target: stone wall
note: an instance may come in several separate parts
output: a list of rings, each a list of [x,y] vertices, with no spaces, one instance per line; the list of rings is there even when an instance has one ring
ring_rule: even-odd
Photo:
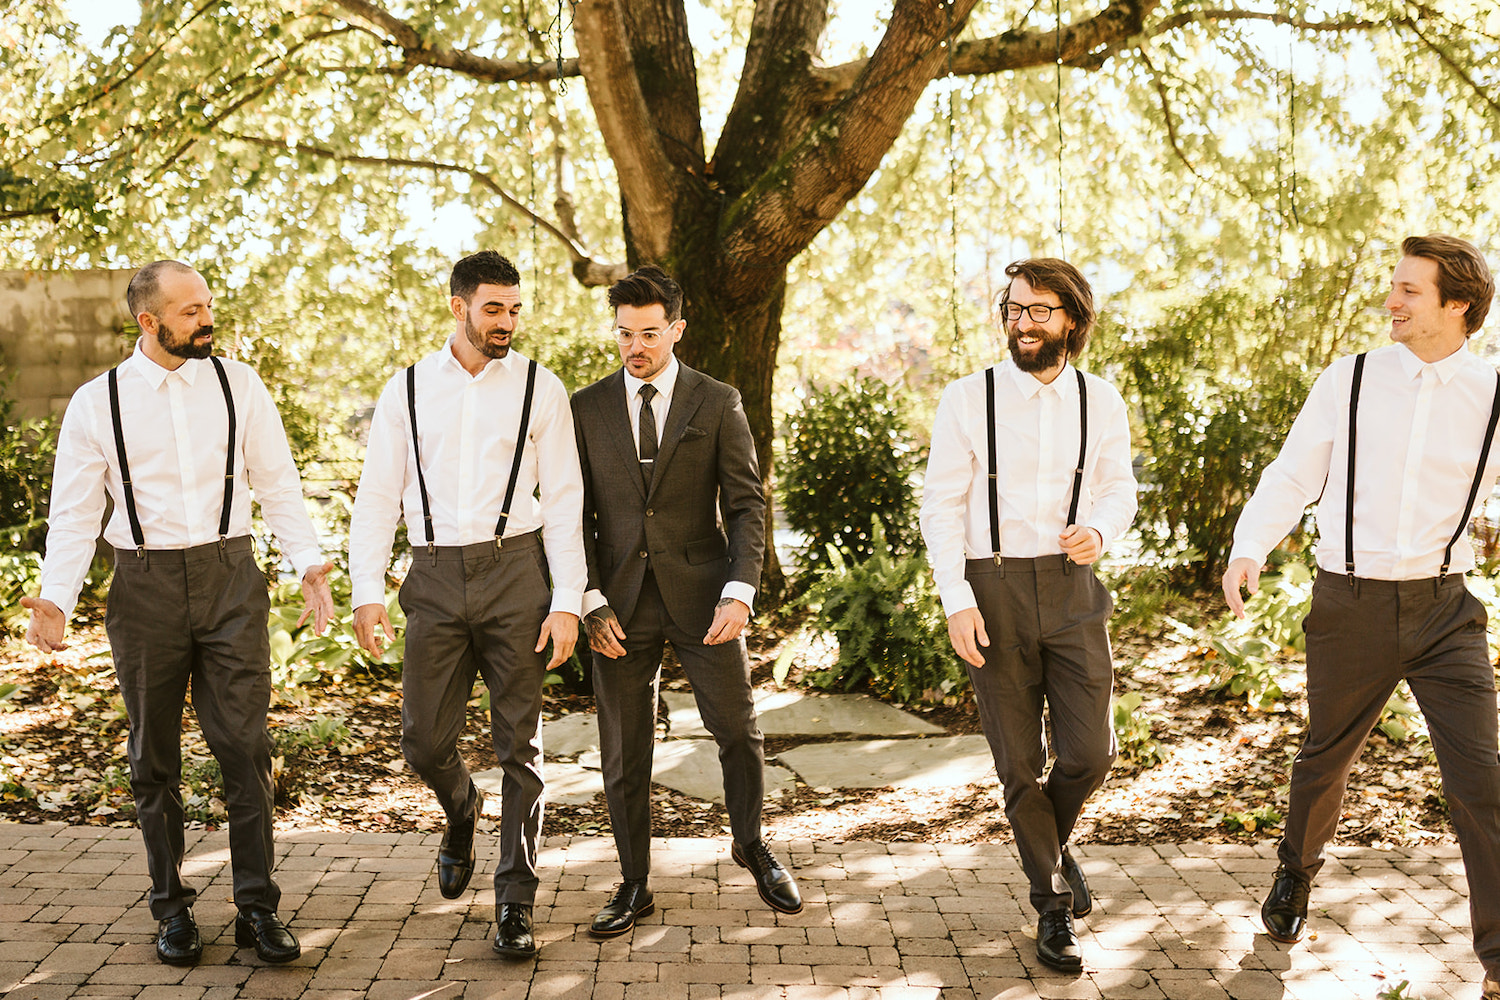
[[[61,414],[73,392],[86,381],[122,361],[134,347],[134,324],[125,304],[125,290],[133,270],[98,270],[54,272],[0,271],[0,382],[0,392],[17,401],[16,416],[39,417],[52,413]]]

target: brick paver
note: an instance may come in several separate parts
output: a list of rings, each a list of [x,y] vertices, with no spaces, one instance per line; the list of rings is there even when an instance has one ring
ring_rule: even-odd
[[[295,831],[278,834],[283,915],[302,941],[304,956],[287,967],[270,967],[234,945],[225,833],[190,834],[186,872],[201,894],[195,910],[205,942],[204,961],[193,970],[166,967],[155,960],[142,853],[136,831],[0,823],[0,993],[8,1000],[109,996],[142,1000],[355,1000],[1013,1000],[1127,998],[1158,1000],[1371,1000],[1407,979],[1406,998],[1477,1000],[1481,970],[1471,951],[1458,850],[1334,849],[1314,892],[1310,939],[1290,948],[1269,941],[1259,926],[1258,907],[1275,864],[1273,845],[1075,846],[1094,891],[1096,910],[1078,924],[1087,966],[1082,977],[1059,976],[1038,965],[1024,880],[1011,845],[795,841],[775,848],[794,865],[807,907],[795,917],[773,913],[760,903],[747,874],[729,861],[727,840],[658,840],[653,855],[657,911],[623,938],[600,942],[586,935],[587,924],[618,878],[611,842],[601,838],[549,838],[543,844],[535,925],[542,953],[536,962],[507,962],[490,953],[494,895],[484,874],[460,900],[444,900],[435,888],[435,835]],[[493,843],[480,846],[488,872],[496,854]]]

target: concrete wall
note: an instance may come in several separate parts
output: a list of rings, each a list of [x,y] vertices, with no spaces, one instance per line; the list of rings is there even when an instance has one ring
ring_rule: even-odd
[[[0,271],[0,379],[9,381],[0,391],[16,400],[18,417],[37,417],[61,412],[77,387],[127,357],[134,345],[134,326],[123,297],[133,270],[85,270],[58,272]],[[132,335],[123,333],[128,324]]]

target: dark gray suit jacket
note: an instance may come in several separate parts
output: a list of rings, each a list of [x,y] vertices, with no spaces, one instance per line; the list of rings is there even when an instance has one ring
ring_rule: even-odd
[[[677,626],[694,637],[707,633],[725,581],[734,580],[758,587],[765,544],[765,505],[753,441],[738,390],[681,364],[648,492],[640,471],[621,369],[574,394],[572,404],[585,492],[583,523],[590,589],[600,589],[623,624],[630,622],[649,561],[667,610]]]

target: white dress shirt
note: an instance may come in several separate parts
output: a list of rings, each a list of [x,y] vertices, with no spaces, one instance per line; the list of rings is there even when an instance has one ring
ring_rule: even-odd
[[[1008,360],[996,366],[997,481],[1001,555],[1028,558],[1063,552],[1058,537],[1066,528],[1079,443],[1079,406],[1076,370],[1068,364],[1051,383],[1043,383]],[[985,374],[981,371],[960,379],[945,389],[937,410],[920,511],[920,524],[945,612],[948,616],[977,605],[971,587],[964,577],[966,558],[991,558]],[[1077,524],[1097,530],[1105,548],[1130,525],[1137,508],[1126,406],[1114,386],[1085,372],[1089,421],[1084,474],[1078,505]]]
[[[1368,352],[1362,378],[1357,426],[1354,517],[1354,556],[1356,576],[1385,580],[1409,580],[1437,576],[1445,548],[1461,521],[1466,524],[1471,512],[1462,509],[1471,486],[1496,388],[1496,369],[1463,347],[1440,361],[1427,365],[1401,343]],[[1346,483],[1349,403],[1354,357],[1337,359],[1318,377],[1277,458],[1267,467],[1237,523],[1231,558],[1251,558],[1259,564],[1300,520],[1308,504],[1318,501],[1317,563],[1324,571],[1345,573]],[[1462,537],[1455,546],[1450,572],[1464,573],[1476,564],[1470,543]],[[1496,441],[1476,501],[1488,499],[1500,467],[1500,443]]]
[[[210,360],[190,359],[171,372],[146,356],[138,342],[134,353],[118,367],[118,385],[125,450],[146,549],[183,549],[217,540],[223,501],[228,414],[221,386]],[[105,373],[80,386],[69,402],[59,436],[40,595],[71,616],[91,562],[107,495],[116,503],[103,537],[117,548],[134,549],[121,480]],[[279,415],[258,373],[243,363],[223,358],[237,417],[235,476],[229,538],[250,534],[251,493],[299,576],[323,561]]]
[[[674,355],[650,383],[657,390],[651,404],[656,423],[658,446],[662,440],[679,372],[679,363]],[[632,438],[639,458],[639,419],[643,400],[639,390],[647,381],[631,375],[627,369],[622,371]],[[756,588],[748,583],[730,580],[726,582],[720,597],[737,599],[753,610],[753,604]],[[589,590],[584,596],[582,607],[585,615],[609,603],[600,590]],[[601,498],[600,503],[608,502]]]
[[[451,337],[443,348],[421,359],[416,365],[416,404],[422,466],[429,498],[435,545],[458,546],[493,540],[511,472],[527,377],[528,359],[513,350],[471,376],[453,354]],[[568,395],[557,375],[539,366],[523,458],[504,538],[540,530],[553,586],[551,609],[577,615],[588,576],[582,546],[582,480]],[[427,542],[408,413],[407,376],[403,368],[385,385],[374,412],[363,471],[351,518],[349,559],[353,606],[385,602],[384,582],[398,519],[405,515],[412,550],[420,552]]]

